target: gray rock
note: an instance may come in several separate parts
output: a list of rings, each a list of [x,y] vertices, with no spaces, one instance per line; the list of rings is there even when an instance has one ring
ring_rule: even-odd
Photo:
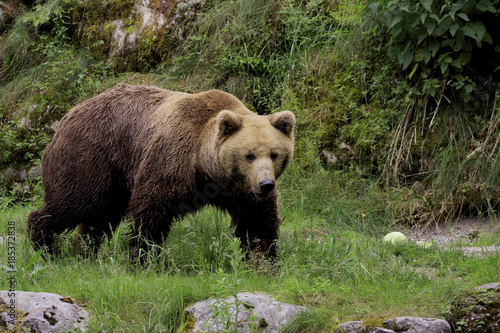
[[[88,326],[89,316],[87,312],[79,306],[70,298],[51,293],[42,293],[17,291],[13,292],[5,291],[0,291],[0,328],[7,326],[10,331],[15,327],[25,326],[29,328],[31,332],[51,333],[52,332],[85,332]]]
[[[500,283],[489,283],[475,288],[476,290],[485,291],[492,290],[496,291],[500,291]]]
[[[397,332],[414,333],[451,333],[451,328],[446,320],[430,318],[410,317],[397,317],[397,318],[385,320],[384,328],[378,327],[368,327],[364,326],[362,321],[348,321],[340,324],[336,332],[343,333],[393,333]]]
[[[22,183],[29,181],[33,181],[35,178],[40,177],[42,173],[41,170],[41,166],[37,166],[29,167],[24,165],[20,165],[12,164],[5,168],[0,170],[0,176],[2,176],[7,188],[11,188],[17,184],[17,186],[22,186],[21,182]]]
[[[336,331],[336,332],[343,333],[394,333],[394,331],[393,330],[377,327],[369,328],[365,326],[364,326],[362,321],[346,321],[348,322],[341,323]]]
[[[393,319],[389,319],[385,321],[385,328],[391,329],[397,332],[414,333],[451,333],[451,328],[448,322],[442,319],[429,318],[411,317],[398,317]]]
[[[392,330],[378,327],[376,327],[372,328],[366,329],[366,331],[362,331],[362,333],[396,333]]]
[[[310,311],[306,307],[277,301],[273,299],[268,295],[260,293],[255,293],[246,292],[237,294],[237,303],[235,297],[231,296],[222,300],[211,299],[199,302],[195,304],[186,310],[189,320],[194,320],[194,327],[188,332],[205,332],[222,330],[227,324],[232,331],[245,332],[250,332],[249,324],[259,332],[274,333],[280,332],[282,328],[288,324],[299,314],[306,311]],[[214,309],[218,309],[217,310],[214,316]],[[236,302],[239,306],[236,310]]]

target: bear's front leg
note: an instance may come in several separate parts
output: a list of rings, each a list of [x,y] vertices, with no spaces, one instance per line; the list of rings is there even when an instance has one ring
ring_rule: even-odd
[[[130,239],[131,261],[135,263],[144,263],[149,255],[159,246],[161,246],[163,240],[167,238],[174,217],[167,207],[164,207],[152,204],[148,204],[143,201],[141,205],[131,205],[130,212],[134,221],[132,233],[132,238]]]
[[[279,236],[279,229],[281,221],[278,215],[277,197],[272,195],[267,201],[257,202],[250,200],[235,202],[227,209],[232,218],[231,224],[235,231],[235,236],[239,238],[241,243],[241,247],[247,252],[247,258],[249,254],[253,254],[258,258],[266,258],[272,260],[277,256],[277,243]]]

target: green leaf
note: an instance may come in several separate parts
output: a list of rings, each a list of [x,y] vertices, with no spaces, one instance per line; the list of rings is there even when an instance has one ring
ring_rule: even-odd
[[[442,75],[444,75],[448,68],[448,63],[444,62],[443,61],[440,65],[440,67]]]
[[[484,36],[486,32],[486,29],[483,23],[478,21],[474,23],[474,29],[478,38],[475,40],[478,42],[482,41]]]
[[[469,83],[466,83],[464,87],[466,92],[469,94],[473,91],[474,87],[474,85]]]
[[[380,20],[387,26],[389,26],[392,21],[392,15],[387,11],[381,15]]]
[[[465,4],[465,1],[461,0],[463,1],[458,1],[453,4],[452,7],[452,11],[456,13],[458,11],[462,9]]]
[[[433,2],[433,0],[425,0],[421,1],[421,3],[425,9],[429,12],[432,12],[432,10],[431,6]]]
[[[430,61],[432,57],[431,52],[429,48],[424,48],[426,49],[422,49],[423,57],[424,55],[424,61],[426,65],[429,61]]]
[[[403,49],[403,53],[404,53],[411,49],[412,47],[413,46],[411,41],[408,41],[406,45],[404,51]]]
[[[452,36],[455,36],[455,34],[459,27],[459,24],[457,23],[455,23],[451,25],[449,29],[450,32]]]
[[[413,52],[409,51],[408,50],[404,56],[402,63],[404,69],[406,69],[410,64],[413,60],[414,59],[414,55]]]
[[[476,39],[476,35],[475,31],[472,26],[468,25],[463,27],[462,30],[465,36],[472,37],[470,38]]]
[[[452,60],[450,63],[450,65],[451,65],[457,68],[461,68],[462,66],[462,65],[459,59],[454,59],[456,60]]]
[[[408,12],[410,11],[410,5],[409,1],[397,1],[397,5],[398,9],[403,11]]]
[[[435,22],[429,21],[427,22],[426,22],[425,26],[429,36],[432,35],[432,34],[434,30],[436,25]]]
[[[419,65],[420,64],[416,63],[413,68],[409,76],[410,80],[412,77],[415,73]]]
[[[480,2],[476,4],[476,8],[480,10],[482,12],[487,12],[485,11],[494,12],[492,13],[496,12],[496,10],[493,4],[488,0],[481,0]]]
[[[437,53],[438,49],[439,51],[440,43],[438,41],[434,40],[432,40],[429,44],[428,46],[431,52],[431,56],[434,57]]]
[[[401,18],[403,18],[401,14],[398,14],[394,16],[391,21],[389,25],[389,29],[391,29],[393,27],[403,19]]]
[[[446,14],[446,15],[443,16],[439,24],[439,27],[443,29],[448,30],[452,24],[453,22],[453,21],[450,16]]]
[[[420,25],[420,19],[418,18],[417,17],[411,25],[410,25],[412,29],[420,29],[418,28]]]
[[[433,18],[439,25],[439,23],[441,20],[436,14],[432,14],[428,17]]]
[[[458,33],[455,40],[455,44],[453,48],[453,51],[457,51],[462,50],[462,49],[464,45],[465,41],[463,33]]]
[[[441,47],[452,47],[454,43],[455,40],[453,39],[444,39],[441,43]]]
[[[391,29],[390,32],[392,36],[392,37],[396,37],[401,33],[402,29],[402,27],[401,26],[398,26],[394,27],[394,29]]]
[[[391,45],[388,49],[388,55],[392,58],[399,58],[400,53],[401,55],[401,50],[399,46]]]
[[[492,44],[493,40],[492,42],[492,38],[491,36],[487,31],[484,35],[483,40],[488,43],[491,44]]]
[[[459,57],[460,63],[461,61],[462,66],[466,64],[470,61],[471,57],[471,54],[468,52],[463,52],[461,53],[460,53]]]
[[[463,13],[459,13],[456,15],[466,21],[469,21],[470,20],[467,15],[468,14]]]
[[[443,35],[446,30],[442,28],[439,27],[435,29],[434,32],[434,36],[439,36]]]
[[[419,44],[425,39],[428,37],[428,34],[424,31],[420,33],[418,37],[417,44]]]
[[[422,23],[423,24],[424,24],[426,19],[428,15],[427,13],[423,13],[420,15],[420,19]]]

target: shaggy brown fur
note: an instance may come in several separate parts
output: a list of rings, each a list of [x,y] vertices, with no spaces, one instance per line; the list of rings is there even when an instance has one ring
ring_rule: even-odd
[[[293,156],[293,129],[296,119],[290,111],[284,111],[268,116],[258,116],[251,112],[234,96],[217,90],[194,94],[173,92],[154,87],[119,85],[74,107],[62,120],[58,131],[45,153],[42,164],[43,185],[45,190],[45,201],[40,210],[32,212],[28,218],[28,230],[35,250],[45,245],[52,251],[54,236],[80,225],[80,233],[89,235],[97,248],[103,236],[116,228],[125,214],[130,213],[135,222],[135,236],[140,234],[158,245],[168,234],[172,221],[210,204],[228,212],[232,218],[232,225],[243,246],[275,257],[279,223],[275,182]],[[138,245],[134,236],[132,245]]]

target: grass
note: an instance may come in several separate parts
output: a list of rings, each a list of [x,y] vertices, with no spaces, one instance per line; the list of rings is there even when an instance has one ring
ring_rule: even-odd
[[[129,263],[127,237],[129,220],[125,220],[113,236],[103,244],[97,256],[77,255],[70,250],[74,233],[60,238],[60,255],[47,262],[32,250],[26,236],[26,215],[42,203],[4,207],[0,209],[0,229],[5,235],[9,221],[14,222],[16,230],[16,290],[52,292],[71,297],[91,313],[91,332],[155,332],[159,331],[174,332],[185,323],[184,308],[200,300],[245,290],[269,293],[280,300],[304,305],[313,310],[311,314],[300,316],[285,332],[330,332],[339,322],[352,319],[361,319],[371,323],[379,322],[388,317],[403,315],[443,317],[453,297],[470,287],[499,280],[500,254],[496,253],[482,259],[464,256],[455,245],[446,250],[435,246],[425,249],[412,243],[405,245],[388,245],[381,241],[383,234],[393,228],[391,210],[380,200],[373,200],[381,193],[371,184],[328,182],[329,172],[318,172],[315,177],[303,177],[293,168],[281,181],[281,209],[284,221],[281,231],[279,258],[273,275],[265,266],[256,267],[249,262],[241,263],[241,267],[234,269],[238,256],[234,248],[227,215],[209,208],[174,224],[169,237],[144,268],[136,268]],[[481,245],[498,245],[498,234],[481,236]],[[7,243],[0,244],[0,265],[7,265]],[[6,281],[1,281],[0,289],[7,289]]]

